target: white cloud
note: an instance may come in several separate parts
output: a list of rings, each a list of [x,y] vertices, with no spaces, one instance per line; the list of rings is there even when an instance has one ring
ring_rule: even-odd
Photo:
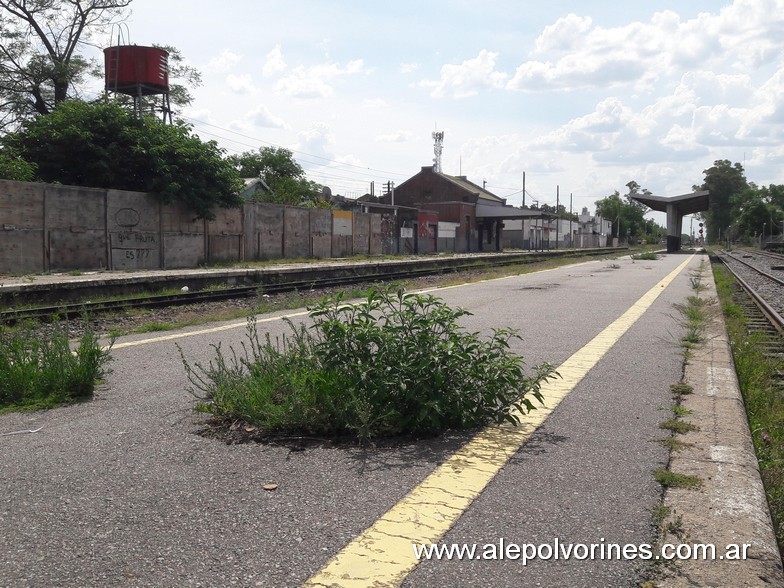
[[[205,67],[206,70],[211,71],[225,72],[231,69],[241,61],[243,56],[230,50],[226,49],[217,57],[210,60]]]
[[[262,73],[264,77],[269,77],[273,75],[286,70],[287,66],[283,54],[281,46],[278,44],[266,55],[262,69]]]
[[[592,113],[573,119],[554,131],[538,138],[531,143],[531,148],[540,150],[549,149],[572,152],[588,152],[605,151],[610,149],[616,136],[626,128],[632,117],[631,111],[616,97],[610,97],[601,101]]]
[[[231,74],[226,77],[226,86],[233,92],[239,94],[245,94],[252,93],[255,89],[251,76],[247,74],[238,75]]]
[[[363,99],[362,104],[363,108],[370,109],[379,109],[388,107],[389,105],[387,101],[381,98],[375,98],[371,99]]]
[[[375,141],[378,142],[385,142],[389,143],[402,142],[407,142],[414,136],[412,132],[407,130],[399,130],[393,133],[385,134],[376,136]]]
[[[419,69],[420,65],[419,63],[415,63],[400,63],[399,69],[400,73],[405,74],[411,73]]]
[[[334,159],[332,147],[335,141],[330,128],[326,123],[317,122],[309,129],[298,133],[298,144],[295,150],[320,158],[328,160]]]
[[[495,71],[495,65],[499,54],[482,49],[476,57],[463,61],[460,65],[446,64],[442,66],[440,79],[436,81],[427,80],[420,82],[420,86],[432,88],[431,96],[438,98],[444,97],[461,98],[477,95],[480,91],[488,89],[501,88],[509,75],[502,72]]]
[[[249,112],[247,116],[248,116],[255,126],[270,128],[286,128],[285,122],[279,117],[273,115],[265,105],[261,105]]]
[[[295,68],[290,75],[283,78],[276,83],[274,87],[276,92],[295,98],[304,99],[326,98],[332,95],[334,91],[333,83],[337,78],[358,74],[364,70],[364,62],[360,59],[350,61],[344,66],[333,63],[327,63],[307,68],[301,65]]]
[[[634,22],[620,27],[606,28],[595,26],[590,18],[569,14],[547,27],[537,39],[533,53],[539,58],[521,64],[507,85],[507,89],[524,91],[571,90],[588,87],[611,87],[630,84],[639,89],[651,90],[657,81],[693,70],[726,69],[727,65],[740,72],[769,63],[781,54],[781,39],[784,34],[784,0],[737,0],[734,4],[721,10],[719,14],[701,13],[686,22],[670,10],[654,14],[648,23]]]
[[[590,29],[592,24],[592,19],[589,17],[581,17],[571,13],[552,24],[546,27],[541,35],[535,40],[534,54],[540,54],[552,52],[564,52],[578,49],[582,46],[585,35]]]

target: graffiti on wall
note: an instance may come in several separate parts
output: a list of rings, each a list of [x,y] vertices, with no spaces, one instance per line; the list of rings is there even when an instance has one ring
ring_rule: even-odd
[[[159,255],[160,249],[159,234],[151,232],[143,232],[134,230],[140,223],[140,214],[135,208],[125,207],[118,210],[114,216],[114,222],[122,230],[110,233],[111,253],[111,266],[115,269],[155,269],[159,267]]]

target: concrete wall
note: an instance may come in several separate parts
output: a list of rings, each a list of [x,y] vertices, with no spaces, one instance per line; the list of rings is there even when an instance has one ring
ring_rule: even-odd
[[[0,184],[0,272],[9,273],[25,273],[42,271],[46,264],[46,240],[43,222],[44,214],[44,195],[45,185],[39,184],[6,181]]]
[[[333,224],[332,229],[332,255],[335,257],[345,257],[353,255],[353,213],[349,211],[336,210],[332,211]]]
[[[381,214],[313,209],[249,202],[240,209],[219,209],[213,222],[197,219],[192,211],[179,204],[164,205],[151,195],[143,193],[0,180],[0,274],[99,269],[134,270],[196,267],[202,264],[264,259],[348,256],[358,253],[372,254],[391,253],[395,246],[393,214],[384,222]]]

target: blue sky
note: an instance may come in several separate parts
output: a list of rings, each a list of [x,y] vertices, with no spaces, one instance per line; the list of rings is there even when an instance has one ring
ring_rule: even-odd
[[[290,148],[311,179],[330,186],[334,193],[358,196],[388,181],[400,183],[433,161],[433,130],[444,130],[443,172],[464,175],[518,206],[522,201],[522,172],[526,172],[527,201],[555,204],[557,186],[566,207],[571,193],[575,212],[634,181],[658,195],[672,196],[690,192],[717,158],[745,164],[748,179],[759,184],[784,183],[784,0],[609,2],[453,1],[449,2],[269,1],[231,0],[225,2],[133,0],[127,27],[130,43],[174,45],[203,76],[203,85],[194,91],[195,101],[183,114],[204,139],[215,139],[231,154],[271,145]]]

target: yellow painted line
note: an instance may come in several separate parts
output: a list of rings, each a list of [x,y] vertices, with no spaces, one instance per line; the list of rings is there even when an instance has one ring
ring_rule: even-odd
[[[446,533],[501,469],[566,396],[649,308],[661,293],[695,256],[690,256],[631,306],[626,312],[558,367],[561,378],[552,380],[541,387],[547,405],[521,417],[520,426],[491,426],[483,430],[430,474],[427,478],[340,552],[305,583],[304,587],[357,588],[399,586],[418,563],[411,545],[436,543]]]
[[[185,332],[179,332],[167,335],[155,336],[133,341],[117,343],[112,346],[111,350],[116,350],[130,347],[134,347],[154,343],[179,339],[231,330],[247,326],[247,320],[240,321],[211,328]],[[506,279],[519,276],[514,275],[485,280],[470,282],[448,286],[437,287],[415,291],[415,293],[424,294],[436,291],[472,285],[485,282]],[[256,320],[256,324],[278,321],[287,318],[292,318],[307,315],[309,311],[301,311],[295,313],[258,319]],[[572,266],[563,266],[560,268],[555,268],[544,270],[538,272],[550,271]]]
[[[226,331],[246,326],[248,321],[242,321],[205,329],[195,330],[197,331],[180,332],[167,335],[159,336],[133,341],[118,343],[112,346],[112,350],[143,345],[147,344],[184,338]],[[256,319],[257,324],[276,321],[286,318],[293,318],[309,314],[306,310],[300,312],[279,316]]]

